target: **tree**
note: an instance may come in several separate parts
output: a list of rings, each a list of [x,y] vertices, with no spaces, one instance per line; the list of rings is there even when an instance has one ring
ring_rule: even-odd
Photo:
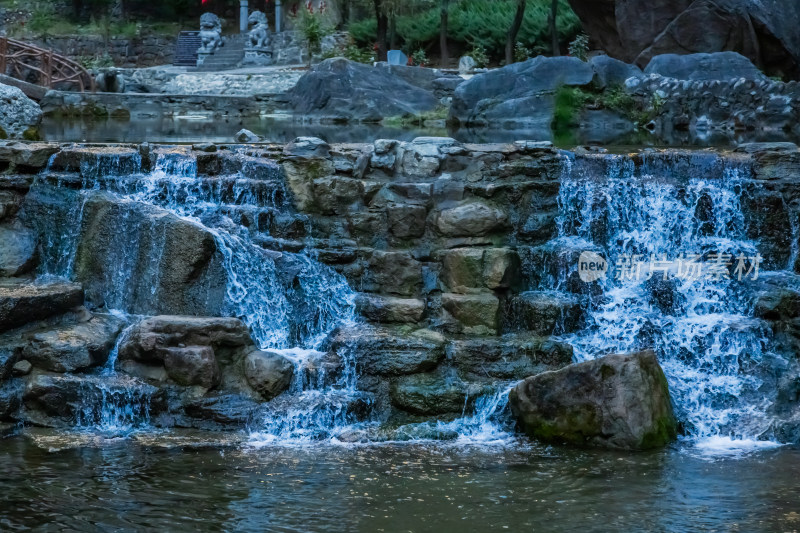
[[[526,6],[526,0],[517,0],[517,8],[510,28],[507,35],[505,55],[506,64],[511,64],[514,60],[514,52],[517,36],[523,22]]]
[[[387,61],[388,55],[387,56],[388,48],[387,38],[388,24],[388,17],[384,4],[383,6],[384,0],[373,0],[377,24],[377,29],[378,61]]]
[[[449,0],[441,0],[440,27],[440,49],[441,67],[446,69],[448,61],[447,32],[448,28],[448,18]]]
[[[552,0],[551,12],[548,18],[551,36],[552,48],[553,56],[560,56],[560,48],[558,31],[556,21],[557,23],[558,5],[559,0]]]

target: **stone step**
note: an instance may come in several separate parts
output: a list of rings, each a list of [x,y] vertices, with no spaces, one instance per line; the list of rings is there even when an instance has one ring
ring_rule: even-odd
[[[25,280],[0,280],[0,333],[36,321],[67,312],[72,309],[83,304],[84,298],[83,290],[80,284],[65,282],[35,284]]]

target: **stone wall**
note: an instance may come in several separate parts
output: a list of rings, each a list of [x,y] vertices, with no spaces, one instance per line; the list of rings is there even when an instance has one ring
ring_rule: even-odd
[[[100,58],[108,55],[117,67],[138,68],[172,64],[177,40],[176,36],[146,36],[129,39],[125,38],[112,37],[107,40],[100,36],[79,35],[72,36],[44,37],[34,43],[46,49],[51,49],[60,54],[76,59],[85,58],[89,59]]]

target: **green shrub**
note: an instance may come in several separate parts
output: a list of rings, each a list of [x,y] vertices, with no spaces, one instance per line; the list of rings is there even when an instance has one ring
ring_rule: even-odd
[[[472,57],[475,62],[476,68],[484,68],[488,66],[489,62],[489,58],[487,53],[485,47],[479,44],[475,44],[472,49],[468,51],[466,55]]]
[[[569,54],[572,56],[584,61],[588,60],[589,43],[589,37],[585,34],[580,34],[569,44]]]
[[[482,45],[491,59],[503,58],[508,30],[516,10],[516,0],[463,0],[450,6],[448,24],[448,38],[454,46],[465,50],[471,46]],[[410,15],[398,16],[396,23],[398,41],[406,51],[438,43],[440,27],[440,8],[436,6]],[[520,44],[534,52],[550,50],[550,32],[548,22],[551,5],[550,0],[528,0],[524,20],[518,36]],[[562,42],[568,42],[580,32],[581,24],[566,0],[560,0],[557,27]],[[349,31],[354,40],[361,45],[371,46],[376,42],[377,25],[374,17],[350,24]]]
[[[529,49],[520,42],[517,42],[514,49],[514,58],[515,62],[522,62],[526,60],[534,55]]]
[[[429,59],[424,49],[420,48],[413,53],[411,57],[413,64],[417,66],[425,66],[429,63]]]

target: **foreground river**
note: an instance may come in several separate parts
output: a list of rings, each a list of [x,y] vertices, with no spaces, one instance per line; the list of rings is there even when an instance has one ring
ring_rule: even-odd
[[[800,505],[796,473],[800,467],[800,450],[787,447],[741,453],[710,451],[681,443],[661,452],[621,453],[554,448],[511,442],[491,447],[420,444],[345,447],[333,445],[255,448],[244,443],[204,443],[202,435],[169,436],[103,440],[80,434],[33,433],[5,439],[0,447],[1,530],[54,531],[408,531],[464,532],[471,531],[792,531],[800,527]]]

